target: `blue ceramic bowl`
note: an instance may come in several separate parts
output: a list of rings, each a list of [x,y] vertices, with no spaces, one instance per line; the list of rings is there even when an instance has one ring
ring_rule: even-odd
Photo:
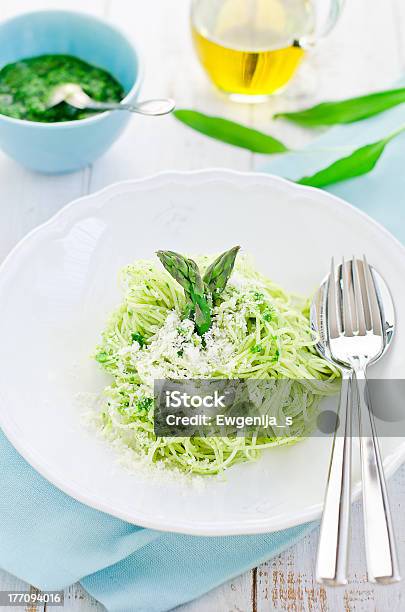
[[[141,68],[138,53],[130,41],[119,31],[104,21],[85,14],[67,11],[52,10],[28,13],[0,23],[0,67],[24,58],[45,54],[69,54],[107,70],[121,83],[126,94],[125,102],[134,101],[138,94],[141,82]],[[30,169],[46,173],[63,173],[75,171],[91,163],[104,153],[120,135],[130,118],[130,113],[122,111],[100,113],[87,119],[57,123],[40,123],[10,118],[0,114],[0,146],[6,154]]]

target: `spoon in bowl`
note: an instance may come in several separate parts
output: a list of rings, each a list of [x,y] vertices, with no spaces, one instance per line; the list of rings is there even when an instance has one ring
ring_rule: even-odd
[[[78,84],[72,83],[67,83],[54,88],[48,102],[47,108],[51,108],[63,102],[64,102],[78,109],[85,110],[85,109],[98,111],[119,110],[123,110],[149,116],[159,116],[171,113],[175,108],[175,103],[171,98],[154,99],[131,103],[132,104],[118,103],[98,102],[89,97]]]

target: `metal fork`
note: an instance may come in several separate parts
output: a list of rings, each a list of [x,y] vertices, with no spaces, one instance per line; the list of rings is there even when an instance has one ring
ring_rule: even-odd
[[[333,260],[327,295],[328,330],[329,346],[332,358],[354,372],[358,393],[360,438],[363,490],[363,505],[365,529],[366,554],[368,577],[370,581],[388,584],[399,580],[398,561],[381,456],[367,386],[366,374],[368,366],[376,361],[384,352],[384,335],[380,305],[371,269],[364,257],[362,262],[354,258],[348,262],[343,261],[338,270],[337,282]]]

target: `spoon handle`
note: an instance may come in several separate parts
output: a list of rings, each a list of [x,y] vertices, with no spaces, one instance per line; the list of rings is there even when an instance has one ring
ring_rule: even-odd
[[[399,569],[395,539],[382,461],[379,447],[377,434],[368,391],[365,370],[356,370],[356,377],[358,386],[360,439],[363,491],[363,507],[368,580],[382,584],[390,584],[400,580]]]
[[[335,432],[332,450],[318,546],[316,569],[316,578],[318,582],[332,586],[343,585],[347,583],[347,570],[349,539],[351,500],[351,457],[352,435],[352,370],[343,370],[338,416],[339,423]]]
[[[91,101],[85,106],[89,109],[96,110],[123,110],[149,116],[158,116],[170,113],[174,110],[175,104],[173,100],[168,98],[163,98],[161,99],[154,99],[142,101],[138,103],[108,103]]]

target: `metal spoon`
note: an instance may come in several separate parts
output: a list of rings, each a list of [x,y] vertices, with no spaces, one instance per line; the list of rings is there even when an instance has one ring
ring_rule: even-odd
[[[349,386],[346,382],[346,392],[342,392],[340,411],[341,430],[347,435],[337,434],[334,440],[322,521],[321,533],[318,547],[317,570],[317,580],[322,583],[332,585],[346,584],[347,580],[347,565],[351,493],[351,441],[349,437],[351,434],[352,408],[350,404]],[[311,310],[311,325],[318,338],[317,350],[326,360],[333,362],[331,356],[325,315],[328,278],[323,281],[312,303]],[[389,347],[393,337],[395,325],[395,311],[391,295],[385,282],[375,269],[371,269],[375,281],[382,317],[384,341],[383,350],[378,359],[384,354]],[[347,379],[350,371],[343,367],[342,377]],[[368,554],[372,548],[371,542],[367,541]],[[363,454],[362,461],[366,460]]]
[[[316,347],[321,356],[339,369],[342,377],[342,384],[338,412],[340,424],[335,433],[332,449],[321,526],[321,531],[318,544],[316,571],[316,578],[319,583],[331,586],[347,584],[347,572],[350,518],[351,490],[352,405],[351,398],[352,372],[348,369],[335,363],[332,358],[329,346],[326,313],[326,302],[328,283],[328,276],[313,298],[310,316],[312,330],[318,339]]]
[[[63,102],[64,102],[78,109],[84,110],[84,109],[101,111],[114,110],[123,110],[149,116],[158,116],[170,113],[175,109],[175,102],[171,99],[167,98],[146,100],[129,104],[119,103],[110,103],[98,102],[89,97],[78,84],[72,83],[67,83],[57,87],[53,90],[48,102],[47,108],[51,108]]]

